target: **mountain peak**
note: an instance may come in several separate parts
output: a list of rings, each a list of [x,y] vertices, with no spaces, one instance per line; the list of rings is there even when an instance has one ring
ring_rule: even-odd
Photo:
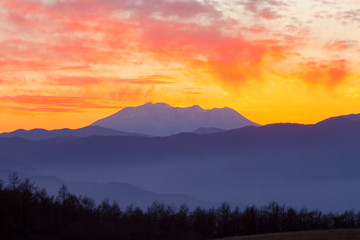
[[[172,108],[171,106],[166,103],[162,102],[155,103],[149,102],[145,104],[138,107],[152,107],[167,108]]]
[[[196,110],[205,110],[198,105],[194,105],[190,107],[189,108],[189,109]]]
[[[252,122],[241,115],[236,111],[230,108],[204,109],[197,105],[183,108],[179,107],[173,107],[163,102],[155,103],[150,102],[140,106],[127,108],[126,108],[106,118],[99,120],[92,124],[92,126],[99,126],[128,132],[130,131],[149,135],[160,136],[165,136],[185,132],[191,132],[201,127],[208,128],[219,128],[227,130],[249,126],[258,126],[258,124]]]

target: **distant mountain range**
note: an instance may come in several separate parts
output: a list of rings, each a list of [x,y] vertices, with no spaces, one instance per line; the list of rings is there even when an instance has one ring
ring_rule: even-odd
[[[204,134],[217,133],[227,131],[227,130],[219,128],[209,127],[210,128],[203,127],[199,128],[192,132],[195,133],[200,134]]]
[[[29,140],[41,140],[57,138],[66,137],[70,137],[77,138],[81,137],[100,136],[147,136],[144,134],[130,133],[97,126],[90,126],[86,127],[77,129],[64,129],[52,130],[38,129],[26,130],[20,129],[12,132],[0,134],[0,138],[5,137],[18,137],[23,138]]]
[[[273,200],[297,207],[317,208],[328,211],[339,211],[357,207],[360,200],[360,174],[360,147],[360,115],[350,115],[326,119],[314,125],[286,124],[274,124],[256,127],[251,126],[225,131],[210,128],[200,129],[205,134],[185,133],[162,137],[122,136],[96,136],[71,138],[67,137],[34,141],[16,137],[0,138],[0,166],[35,175],[51,175],[78,182],[109,182],[113,181],[129,183],[157,193],[182,193],[212,202],[229,201],[243,204],[265,204]]]
[[[116,113],[106,118],[97,121],[90,126],[97,126],[128,132],[133,132],[156,136],[166,136],[183,132],[192,132],[200,128],[219,128],[227,130],[249,126],[257,126],[259,125],[247,119],[231,108],[217,108],[206,110],[197,105],[185,108],[173,107],[165,103],[149,103],[136,107],[127,107]]]
[[[229,108],[216,108],[209,110],[205,110],[198,106],[194,106],[186,108],[171,107],[165,103],[148,103],[137,107],[128,107],[106,118],[99,120],[87,127],[76,129],[64,129],[52,130],[38,129],[26,130],[20,129],[12,132],[0,134],[0,137],[19,137],[30,140],[42,140],[63,137],[76,137],[105,136],[166,136],[183,132],[194,132],[200,134],[213,133],[248,126],[259,126],[259,125],[247,119],[234,110]]]

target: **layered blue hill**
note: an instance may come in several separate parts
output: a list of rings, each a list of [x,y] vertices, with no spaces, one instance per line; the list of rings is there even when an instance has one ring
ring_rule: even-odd
[[[57,138],[64,137],[70,137],[77,138],[81,137],[100,136],[145,136],[144,134],[130,133],[101,127],[97,126],[89,126],[84,128],[74,129],[64,129],[52,130],[38,129],[26,130],[20,129],[12,132],[4,133],[0,134],[0,138],[7,137],[18,137],[30,140],[41,140]]]
[[[189,207],[194,209],[198,206],[209,207],[215,206],[216,204],[196,199],[190,196],[183,194],[161,194],[150,191],[147,191],[132,184],[115,182],[100,183],[90,182],[65,181],[57,177],[49,176],[30,175],[25,173],[19,172],[18,175],[21,179],[29,178],[31,182],[35,183],[37,187],[45,188],[50,195],[57,196],[59,190],[62,185],[65,184],[71,193],[80,196],[85,196],[90,197],[98,203],[104,200],[107,200],[111,202],[115,201],[123,208],[133,205],[145,209],[155,202],[160,202],[171,206],[178,207],[183,204],[185,204]],[[6,182],[8,178],[15,171],[0,169],[0,179]]]
[[[37,174],[58,176],[66,180],[79,181],[106,182],[114,181],[129,183],[151,191],[162,193],[182,193],[210,201],[229,201],[241,204],[265,204],[273,200],[294,206],[336,211],[357,207],[360,200],[360,147],[360,127],[359,114],[328,119],[314,125],[284,124],[275,124],[258,127],[250,126],[232,130],[205,134],[185,133],[164,137],[118,136],[94,136],[82,138],[69,138],[32,141],[20,138],[0,138],[0,166]]]

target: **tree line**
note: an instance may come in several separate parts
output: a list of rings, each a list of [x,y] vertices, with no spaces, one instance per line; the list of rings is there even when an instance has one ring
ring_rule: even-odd
[[[237,208],[232,209],[227,202],[216,208],[205,209],[199,207],[191,211],[186,205],[175,208],[156,202],[144,210],[131,205],[123,209],[115,202],[110,203],[107,199],[98,204],[90,198],[71,194],[65,185],[61,186],[57,196],[50,196],[45,190],[35,186],[28,178],[22,179],[15,173],[10,175],[8,183],[0,182],[0,239],[59,240],[66,239],[70,240],[75,239],[90,240],[94,239],[113,240],[141,239],[152,240],[187,240],[220,238],[230,236],[295,231],[347,228],[360,228],[360,212],[347,211],[340,214],[326,213],[316,210],[310,211],[304,208],[299,210],[273,202],[263,207],[249,206],[243,209]]]

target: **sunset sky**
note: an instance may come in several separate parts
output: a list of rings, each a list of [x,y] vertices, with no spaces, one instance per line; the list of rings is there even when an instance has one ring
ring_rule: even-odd
[[[150,102],[165,102],[173,106],[184,107],[197,104],[204,108],[231,107],[249,119],[261,124],[280,122],[315,123],[327,117],[360,112],[360,0],[169,0],[0,0],[0,132],[24,128],[76,128],[86,126],[127,106],[135,106]]]

